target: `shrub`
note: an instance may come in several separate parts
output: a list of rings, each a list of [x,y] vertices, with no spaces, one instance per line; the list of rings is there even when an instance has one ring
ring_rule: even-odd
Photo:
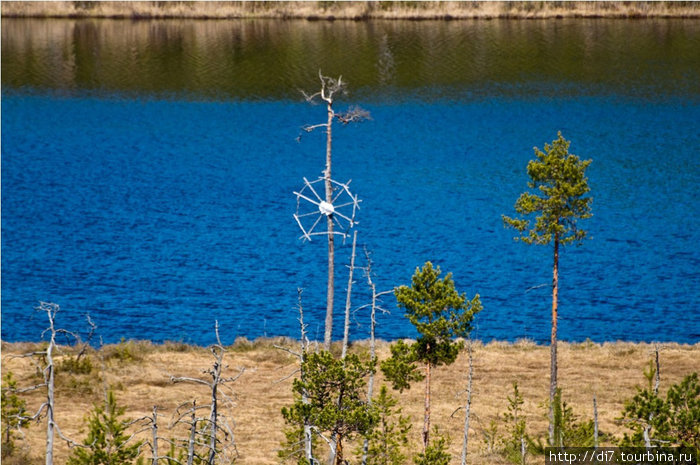
[[[74,374],[89,374],[93,371],[93,366],[90,357],[73,357],[71,356],[60,361],[56,366],[56,372],[66,372]]]

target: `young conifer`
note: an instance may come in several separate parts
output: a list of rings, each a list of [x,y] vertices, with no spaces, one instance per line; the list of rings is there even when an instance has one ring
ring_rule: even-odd
[[[126,408],[118,405],[113,391],[108,390],[105,405],[96,405],[87,419],[88,427],[88,434],[84,441],[84,447],[75,448],[68,460],[67,465],[131,465],[138,456],[141,441],[135,441],[129,444],[131,437],[126,430],[131,423],[128,419],[121,419]]]
[[[410,345],[400,341],[392,347],[392,357],[381,364],[382,370],[395,389],[403,390],[409,387],[411,382],[425,379],[425,401],[423,435],[424,453],[429,445],[430,415],[430,387],[431,369],[440,365],[449,365],[455,361],[463,343],[455,338],[465,338],[469,335],[474,315],[483,309],[478,294],[471,300],[467,300],[466,295],[457,293],[451,273],[440,279],[441,271],[439,267],[434,268],[431,262],[426,262],[422,269],[416,269],[412,279],[412,286],[400,286],[395,291],[398,304],[406,310],[405,315],[416,328],[419,334],[416,342]],[[418,372],[415,363],[422,363],[425,369],[425,375]]]

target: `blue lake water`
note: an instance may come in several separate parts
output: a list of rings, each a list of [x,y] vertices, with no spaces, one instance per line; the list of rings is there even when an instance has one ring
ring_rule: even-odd
[[[290,98],[242,99],[106,91],[60,91],[11,85],[2,91],[2,340],[10,341],[37,340],[46,324],[45,316],[33,310],[39,300],[60,303],[59,325],[73,330],[85,329],[83,314],[90,313],[106,343],[126,338],[211,343],[215,319],[219,321],[223,340],[281,335],[297,337],[297,288],[301,288],[310,335],[322,340],[325,309],[326,241],[303,242],[293,216],[303,177],[315,180],[324,168],[324,135],[319,132],[298,137],[302,125],[324,121],[326,109]],[[334,129],[333,169],[338,181],[352,179],[351,188],[362,200],[357,224],[359,247],[371,251],[377,288],[381,291],[409,282],[414,270],[428,260],[452,273],[459,291],[480,294],[485,309],[476,319],[475,338],[548,341],[550,324],[552,248],[513,242],[513,231],[504,229],[500,215],[514,213],[513,204],[528,182],[525,168],[536,147],[553,140],[560,129],[576,155],[593,161],[588,171],[594,216],[580,225],[592,236],[580,246],[566,246],[560,256],[560,340],[700,342],[700,105],[697,93],[632,96],[606,86],[576,91],[576,83],[535,80],[524,85],[511,83],[477,96],[468,85],[425,88],[425,95],[399,88],[374,95],[370,87],[339,102],[339,108],[356,103],[371,112],[372,121]],[[388,339],[415,335],[390,294],[382,299],[389,313],[378,316],[377,336]],[[340,336],[350,244],[337,246],[336,337]],[[368,310],[353,312],[352,339],[368,338]],[[356,273],[353,308],[370,302],[365,279]]]

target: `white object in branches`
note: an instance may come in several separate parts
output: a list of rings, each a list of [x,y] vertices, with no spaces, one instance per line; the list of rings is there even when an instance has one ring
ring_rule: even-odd
[[[331,179],[330,181],[333,186],[335,193],[330,202],[323,199],[315,188],[316,184],[325,182],[325,178],[321,177],[314,181],[310,181],[303,177],[304,185],[301,190],[293,192],[297,199],[297,208],[294,217],[302,232],[301,238],[311,241],[312,236],[336,234],[346,238],[348,234],[348,230],[356,225],[355,216],[361,202],[356,195],[352,194],[349,188],[350,181],[343,183]],[[324,217],[329,218],[339,226],[338,230],[322,230],[320,226]]]

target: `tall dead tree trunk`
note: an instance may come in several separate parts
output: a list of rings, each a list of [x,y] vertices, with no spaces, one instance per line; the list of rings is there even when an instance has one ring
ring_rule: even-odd
[[[304,364],[308,347],[308,339],[306,333],[306,326],[304,322],[304,317],[302,301],[302,288],[297,290],[298,294],[298,305],[300,329],[301,341],[301,348],[299,356],[300,362],[300,378],[302,382],[306,382],[306,378],[304,370]],[[304,453],[306,461],[310,464],[315,463],[313,462],[312,435],[312,425],[305,422],[303,429],[304,439]],[[302,402],[306,404],[308,403],[308,395],[305,391],[302,395]]]
[[[353,274],[355,266],[355,255],[356,249],[357,231],[354,231],[353,237],[351,257],[347,290],[345,311],[344,332],[342,351],[341,357],[345,358],[348,349],[349,341],[350,313],[351,307],[351,299],[353,280]]]
[[[374,283],[372,283],[371,278],[368,278],[370,282],[370,286],[372,290],[372,304],[370,326],[370,360],[375,363],[376,359],[376,353],[375,330],[376,321],[375,317],[376,303],[376,289]],[[368,383],[368,404],[372,404],[374,381],[374,371],[372,371],[369,376]],[[369,439],[365,438],[363,444],[361,465],[366,465],[367,461],[369,446]]]
[[[337,93],[345,91],[345,84],[341,76],[337,79],[325,76],[319,71],[319,78],[321,82],[321,90],[313,95],[308,95],[302,92],[308,102],[313,102],[317,96],[326,104],[327,112],[327,123],[308,125],[303,128],[306,132],[310,132],[317,128],[325,127],[326,135],[326,161],[323,176],[325,188],[325,200],[320,202],[319,209],[326,218],[327,225],[328,255],[327,304],[325,321],[324,342],[324,350],[330,350],[333,330],[334,288],[334,278],[335,226],[334,191],[332,177],[332,130],[334,118],[345,124],[369,119],[369,112],[356,107],[342,113],[336,113],[333,107],[334,98]]]
[[[382,295],[392,293],[393,290],[377,293],[375,284],[372,278],[372,261],[369,253],[365,248],[365,254],[367,262],[366,273],[367,280],[372,294],[370,318],[370,360],[375,364],[377,359],[376,352],[376,339],[375,335],[376,329],[376,310],[386,311],[378,307],[379,297]],[[368,386],[368,392],[367,397],[369,406],[372,404],[374,381],[374,370],[369,373]],[[366,465],[368,457],[369,444],[369,440],[365,437],[363,444],[361,464]]]
[[[553,281],[552,290],[552,321],[551,332],[550,355],[550,388],[549,411],[549,443],[552,447],[556,446],[554,442],[555,421],[554,414],[554,404],[557,388],[557,329],[558,307],[558,276],[559,242],[559,236],[555,232],[554,246]]]
[[[53,453],[55,422],[54,411],[55,403],[55,373],[53,357],[53,351],[55,347],[55,332],[53,315],[48,309],[50,324],[50,341],[46,351],[46,360],[45,377],[47,385],[47,427],[46,450],[46,465],[53,465]]]
[[[327,214],[328,266],[327,293],[327,306],[325,323],[324,344],[326,350],[330,350],[332,338],[333,317],[334,295],[334,234],[333,213]],[[327,110],[328,116],[326,130],[327,137],[326,144],[326,168],[324,172],[325,190],[325,199],[328,204],[333,204],[333,187],[331,182],[332,166],[332,124],[334,116],[334,112],[332,106],[332,92],[328,97],[322,94],[322,98],[327,102]]]

